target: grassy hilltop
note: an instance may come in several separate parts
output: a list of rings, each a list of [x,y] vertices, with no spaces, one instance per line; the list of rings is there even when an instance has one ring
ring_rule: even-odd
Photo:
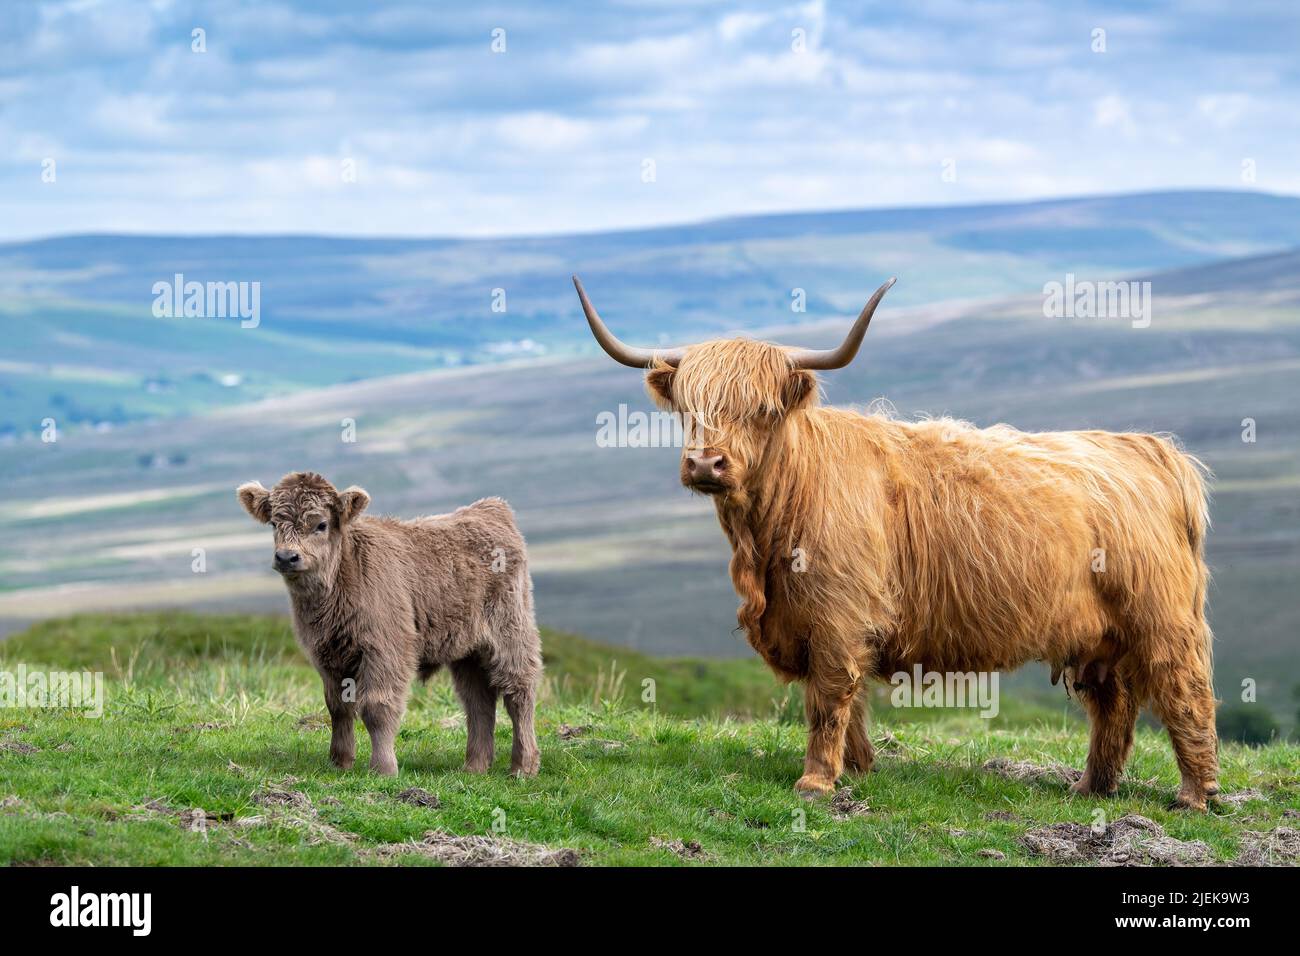
[[[104,671],[107,703],[101,720],[51,710],[0,709],[0,864],[417,864],[497,861],[599,864],[1023,864],[1094,861],[1294,862],[1298,839],[1289,817],[1300,816],[1300,748],[1280,742],[1256,749],[1224,744],[1222,780],[1227,801],[1205,816],[1166,810],[1178,777],[1165,735],[1143,726],[1119,798],[1107,801],[1070,797],[1064,780],[1086,757],[1086,729],[1068,703],[1054,709],[1019,703],[1006,691],[998,718],[983,721],[973,712],[899,711],[878,698],[872,732],[881,754],[872,775],[850,779],[832,801],[804,802],[791,791],[803,753],[802,705],[755,661],[655,659],[546,631],[547,687],[538,717],[543,772],[534,780],[515,781],[506,774],[510,727],[502,714],[498,724],[498,762],[484,777],[461,773],[465,727],[449,683],[439,678],[415,692],[397,744],[400,773],[394,780],[335,770],[326,760],[329,732],[317,678],[294,647],[287,622],[277,618],[144,614],[79,617],[43,623],[0,645],[0,671],[29,667]],[[1131,824],[1131,812],[1153,820],[1164,833]],[[368,740],[359,732],[358,768],[368,759]],[[1091,825],[1108,826],[1101,838],[1087,838]],[[644,701],[646,679],[653,679],[654,703]]]

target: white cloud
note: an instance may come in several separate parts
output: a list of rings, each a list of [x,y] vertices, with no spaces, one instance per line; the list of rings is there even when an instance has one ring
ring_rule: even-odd
[[[1260,189],[1295,189],[1294,56],[1283,40],[1300,13],[1273,12],[1266,29],[1249,29],[1206,8],[1198,18],[1181,17],[1172,1],[1136,17],[1100,2],[1094,9],[938,0],[858,11],[819,1],[770,5],[625,4],[610,10],[554,2],[543,11],[507,0],[490,12],[431,14],[416,0],[330,7],[302,0],[192,8],[183,3],[121,5],[80,0],[20,10],[0,37],[0,140],[11,145],[0,174],[7,201],[0,234],[9,237],[88,230],[305,231],[382,234],[531,233],[632,226],[778,209],[952,202],[1159,187],[1231,184],[1244,154],[1257,160]],[[60,159],[58,188],[40,189],[33,165],[49,154]],[[509,53],[492,55],[487,30],[500,23],[509,30]],[[197,18],[208,31],[208,53],[191,54],[188,35]],[[640,182],[640,162],[647,155],[658,162],[658,182]],[[343,183],[339,163],[347,155],[359,163],[358,182]],[[1108,53],[1090,52],[1093,26],[1108,29]],[[941,181],[940,162],[956,159],[957,180]],[[1205,77],[1232,77],[1228,89],[1205,86]],[[806,33],[803,53],[790,48],[794,29]]]
[[[1126,133],[1134,131],[1135,127],[1127,100],[1117,95],[1112,94],[1101,97],[1093,103],[1093,125],[1100,129],[1115,129]]]
[[[1217,94],[1198,97],[1196,103],[1197,111],[1218,127],[1227,127],[1235,125],[1251,106],[1252,102],[1250,97],[1242,94]]]

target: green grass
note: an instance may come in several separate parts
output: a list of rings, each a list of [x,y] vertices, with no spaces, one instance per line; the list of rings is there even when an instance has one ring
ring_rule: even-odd
[[[755,661],[658,660],[547,631],[547,686],[538,717],[543,772],[531,781],[508,777],[509,722],[499,721],[497,765],[487,776],[461,773],[465,732],[451,687],[440,678],[415,691],[396,747],[401,771],[395,780],[336,770],[326,760],[329,733],[317,679],[293,645],[286,621],[273,618],[145,614],[80,617],[44,623],[0,645],[0,671],[26,665],[104,671],[107,703],[101,720],[56,710],[0,709],[0,862],[114,865],[430,863],[428,856],[402,851],[430,829],[578,849],[585,864],[990,864],[978,851],[1000,850],[1009,864],[1038,863],[1019,840],[1034,825],[1136,812],[1158,821],[1177,839],[1205,841],[1220,860],[1234,858],[1242,830],[1269,830],[1300,805],[1300,747],[1279,743],[1257,749],[1223,746],[1224,793],[1255,787],[1261,798],[1201,815],[1166,810],[1178,776],[1164,735],[1143,726],[1119,797],[1107,801],[1070,797],[1061,783],[1012,781],[980,768],[991,757],[1081,766],[1087,749],[1085,727],[1067,711],[1020,704],[1004,694],[1002,715],[988,722],[969,712],[901,711],[878,700],[871,736],[886,741],[872,775],[845,780],[867,810],[839,819],[827,801],[805,802],[793,794],[804,744],[797,696],[787,696]],[[302,795],[311,805],[269,807],[259,801],[268,788]],[[438,795],[438,808],[413,806],[397,796],[413,786]],[[200,807],[213,819],[203,832],[185,829],[178,812]],[[654,841],[697,841],[704,855],[689,860]],[[368,759],[368,740],[358,733],[358,768]],[[645,678],[654,679],[654,703],[642,701]]]

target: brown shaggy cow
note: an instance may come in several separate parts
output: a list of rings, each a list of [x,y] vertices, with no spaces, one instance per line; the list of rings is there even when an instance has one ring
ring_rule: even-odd
[[[388,776],[397,772],[394,744],[413,677],[428,678],[440,665],[447,664],[466,712],[468,736],[465,770],[486,772],[493,761],[497,696],[502,695],[514,727],[511,772],[530,776],[540,769],[533,717],[542,664],[524,541],[508,504],[499,498],[486,498],[448,514],[407,520],[362,515],[371,498],[357,486],[339,492],[318,473],[289,473],[271,491],[254,481],[238,487],[239,502],[256,520],[274,525],[275,565],[290,591],[295,637],[321,676],[333,730],[329,757],[339,768],[350,769],[355,757],[354,722],[358,712],[371,738],[371,770]]]
[[[1217,745],[1211,673],[1211,635],[1204,612],[1208,572],[1202,556],[1208,516],[1201,464],[1161,436],[1093,431],[1025,433],[1004,425],[981,429],[951,418],[907,423],[882,415],[819,406],[815,369],[839,368],[851,361],[889,281],[874,294],[841,347],[826,351],[798,350],[739,338],[655,351],[625,346],[605,328],[575,276],[574,282],[594,336],[614,359],[647,370],[647,389],[660,406],[686,414],[688,429],[681,465],[681,482],[713,497],[720,523],[734,549],[730,575],[742,602],[737,615],[749,641],[781,678],[805,681],[808,742],[804,773],[795,788],[806,794],[829,792],[845,768],[866,772],[874,758],[865,725],[864,683],[921,665],[931,672],[998,671],[1041,659],[1079,688],[1091,722],[1091,747],[1078,794],[1114,793],[1131,749],[1139,707],[1149,704],[1168,731],[1181,773],[1177,804],[1201,809],[1217,790]]]

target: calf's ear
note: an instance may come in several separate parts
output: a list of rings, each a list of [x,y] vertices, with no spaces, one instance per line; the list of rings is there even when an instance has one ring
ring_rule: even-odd
[[[357,486],[352,486],[339,493],[340,523],[346,523],[360,515],[368,506],[370,502],[370,496],[365,490]]]
[[[263,523],[269,523],[271,516],[270,512],[269,497],[270,492],[257,481],[251,481],[240,486],[237,490],[237,496],[244,509],[255,519]]]

